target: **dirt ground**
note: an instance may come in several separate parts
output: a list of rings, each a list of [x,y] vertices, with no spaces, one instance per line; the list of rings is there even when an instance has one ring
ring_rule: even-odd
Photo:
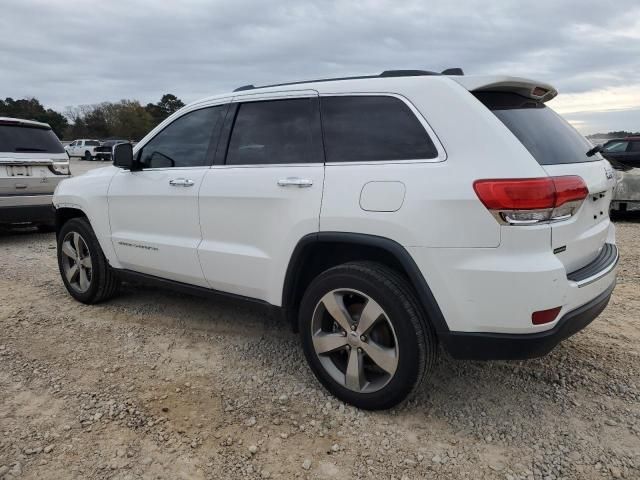
[[[315,478],[564,479],[640,478],[640,214],[616,222],[621,256],[618,286],[606,311],[589,328],[568,340],[545,358],[523,362],[462,362],[442,357],[434,374],[411,401],[392,411],[370,413],[342,404],[325,392],[307,368],[296,335],[280,320],[253,306],[198,298],[138,285],[126,285],[118,298],[98,306],[84,306],[67,295],[57,271],[54,234],[23,232],[0,235],[0,479],[132,479]]]

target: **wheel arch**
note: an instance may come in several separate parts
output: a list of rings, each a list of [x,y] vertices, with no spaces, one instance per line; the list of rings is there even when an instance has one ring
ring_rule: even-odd
[[[62,207],[56,208],[55,215],[55,219],[56,237],[60,230],[65,223],[71,219],[76,218],[83,217],[88,219],[88,217],[84,211],[79,208],[71,207]]]
[[[429,319],[437,334],[450,332],[440,308],[424,276],[407,250],[398,243],[388,238],[367,234],[343,232],[320,232],[307,235],[298,242],[291,256],[285,276],[282,297],[282,305],[285,317],[295,331],[297,327],[297,314],[301,299],[308,285],[321,272],[334,266],[351,261],[364,260],[371,260],[379,262],[397,271],[408,281],[423,311]]]

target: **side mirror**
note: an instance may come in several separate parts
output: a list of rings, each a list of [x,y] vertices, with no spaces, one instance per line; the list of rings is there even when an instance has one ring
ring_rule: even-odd
[[[112,154],[113,162],[114,166],[125,169],[130,170],[134,170],[133,148],[130,143],[123,143],[115,145],[112,149]]]

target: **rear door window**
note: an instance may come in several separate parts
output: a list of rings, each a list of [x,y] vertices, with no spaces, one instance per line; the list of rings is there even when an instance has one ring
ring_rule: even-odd
[[[98,146],[101,144],[97,141],[92,141],[90,140],[85,142],[85,146]]]
[[[321,110],[327,162],[358,162],[427,159],[437,158],[438,154],[437,150],[426,131],[409,107],[400,99],[389,96],[331,96],[321,98]]]
[[[599,156],[586,157],[586,152],[592,148],[589,142],[568,123],[550,108],[541,103],[514,93],[498,92],[475,92],[474,95],[498,117],[502,122],[519,140],[537,161],[541,165],[579,163],[600,160]]]
[[[640,141],[632,141],[629,150],[630,152],[639,153],[640,153]]]
[[[0,125],[0,152],[25,153],[64,153],[64,148],[55,134],[51,129],[31,127],[26,127],[22,125]]]

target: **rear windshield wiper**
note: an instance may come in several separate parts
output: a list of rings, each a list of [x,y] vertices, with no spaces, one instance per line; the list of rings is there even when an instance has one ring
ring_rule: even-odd
[[[602,150],[603,146],[602,144],[598,144],[586,152],[586,156],[589,157],[591,157]]]

